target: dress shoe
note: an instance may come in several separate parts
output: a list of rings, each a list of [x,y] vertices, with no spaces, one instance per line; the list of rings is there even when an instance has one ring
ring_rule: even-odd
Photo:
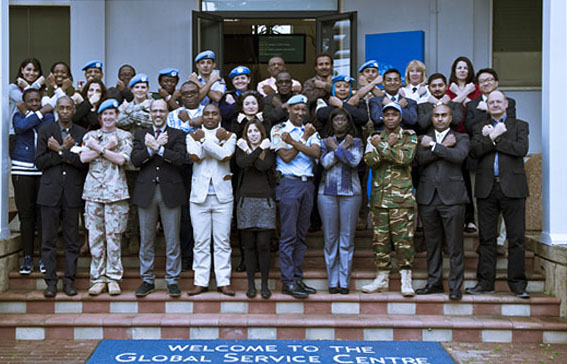
[[[143,281],[141,285],[139,286],[135,292],[136,297],[142,297],[146,296],[151,293],[155,290],[155,284]]]
[[[464,232],[469,233],[473,233],[477,231],[477,227],[476,226],[473,222],[469,222],[469,223],[465,225],[464,230]]]
[[[530,297],[529,293],[528,293],[525,291],[513,291],[512,293],[517,297],[523,299],[529,299]]]
[[[78,294],[77,290],[72,286],[74,285],[68,284],[64,284],[63,289],[64,293],[68,296],[74,296]]]
[[[191,271],[192,269],[192,257],[191,259],[185,258],[186,259],[182,259],[181,270],[183,272],[187,271]]]
[[[330,295],[331,294],[337,294],[339,293],[339,289],[336,287],[329,287],[328,291]]]
[[[223,286],[217,287],[217,291],[223,294],[224,295],[230,296],[234,296],[235,295],[235,291],[230,284],[225,286]]]
[[[496,292],[492,289],[487,289],[483,288],[480,284],[478,284],[473,287],[469,288],[466,288],[465,291],[468,294],[474,295],[483,294],[493,294]]]
[[[49,285],[44,291],[43,293],[44,297],[51,298],[51,297],[55,297],[57,292],[57,287],[54,285]]]
[[[300,289],[309,294],[313,294],[317,293],[317,290],[314,288],[307,285],[301,280],[296,283],[296,284]]]
[[[235,271],[238,272],[244,272],[246,271],[246,267],[244,262],[243,259],[237,267],[236,267]]]
[[[255,288],[256,287],[249,287],[246,293],[246,296],[249,298],[254,298],[256,296],[257,292]]]
[[[181,296],[181,292],[178,286],[178,284],[169,284],[167,285],[168,295],[171,297],[177,297]]]
[[[419,289],[418,289],[415,291],[417,295],[425,295],[439,293],[443,293],[444,291],[443,287],[442,287],[435,285],[429,285],[429,284],[424,287]]]
[[[208,287],[205,287],[196,285],[186,293],[190,296],[198,295],[200,294],[208,291]]]
[[[262,287],[261,292],[261,297],[264,299],[269,299],[271,297],[272,293],[268,287]]]
[[[451,290],[449,295],[449,299],[454,301],[458,301],[462,299],[462,292],[459,290]]]
[[[121,293],[121,289],[118,283],[118,282],[113,281],[108,283],[108,289],[109,295],[113,296],[120,295]]]
[[[295,298],[302,299],[306,298],[310,295],[308,293],[301,289],[296,284],[292,284],[290,285],[284,285],[282,288],[282,293],[285,294],[290,295]]]
[[[348,295],[350,291],[349,290],[348,288],[339,288],[339,293],[343,295]]]
[[[105,292],[106,288],[107,288],[107,284],[103,282],[95,283],[95,284],[89,288],[88,293],[89,295],[94,296],[100,295],[101,293]]]

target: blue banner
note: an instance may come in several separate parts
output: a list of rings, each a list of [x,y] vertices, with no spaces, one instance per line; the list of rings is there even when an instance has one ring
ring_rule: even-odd
[[[87,364],[131,363],[276,363],[373,364],[454,364],[454,362],[438,342],[369,341],[261,340],[102,340],[88,361]]]

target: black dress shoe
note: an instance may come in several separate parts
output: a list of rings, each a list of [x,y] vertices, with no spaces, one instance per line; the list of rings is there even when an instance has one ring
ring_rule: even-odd
[[[430,294],[443,293],[444,291],[443,287],[442,286],[432,285],[426,285],[425,287],[414,290],[417,295],[426,295]]]
[[[155,285],[154,284],[143,281],[141,285],[136,289],[135,294],[138,297],[143,297],[148,295],[149,294],[154,291],[155,287]]]
[[[469,288],[466,288],[465,291],[468,294],[474,295],[483,294],[493,294],[496,292],[492,289],[488,289],[484,288],[479,284],[478,284],[473,287]]]
[[[246,293],[246,296],[249,298],[254,298],[256,296],[257,292],[255,288],[254,287],[250,287],[250,289],[249,287]]]
[[[348,295],[349,293],[349,289],[347,288],[339,288],[339,293],[343,295]]]
[[[461,300],[462,298],[462,292],[459,290],[451,290],[449,295],[449,299],[455,301]]]
[[[169,284],[167,285],[168,295],[171,297],[177,297],[181,296],[181,292],[178,286],[178,284]]]
[[[296,283],[296,284],[300,289],[309,294],[313,294],[317,293],[317,290],[315,288],[307,286],[302,280],[301,280]]]
[[[289,295],[295,298],[302,299],[306,298],[310,295],[308,293],[298,287],[298,285],[290,284],[292,285],[284,285],[282,288],[282,293],[285,294]]]
[[[530,297],[529,293],[528,293],[525,291],[513,291],[513,294],[517,296],[516,297],[523,299],[529,299]]]
[[[48,298],[55,297],[57,292],[57,287],[54,285],[48,285],[46,289],[44,290],[43,295]]]
[[[269,299],[271,297],[272,293],[268,287],[262,287],[261,292],[261,297],[264,299]]]
[[[77,290],[70,284],[65,285],[64,283],[63,289],[64,293],[68,296],[74,296],[78,294]]]
[[[339,293],[339,289],[336,287],[329,287],[328,291],[330,295],[331,294],[337,294]]]

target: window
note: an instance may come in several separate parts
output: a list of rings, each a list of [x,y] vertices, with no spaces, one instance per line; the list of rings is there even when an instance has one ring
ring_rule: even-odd
[[[500,86],[509,87],[541,87],[542,25],[542,0],[493,0],[493,67],[498,73]]]
[[[338,11],[338,0],[286,0],[282,1],[264,0],[201,0],[201,11]]]

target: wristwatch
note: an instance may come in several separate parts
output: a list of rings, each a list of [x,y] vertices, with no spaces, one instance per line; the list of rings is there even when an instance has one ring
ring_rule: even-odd
[[[63,155],[63,150],[59,150],[61,151],[58,151],[58,155],[62,157]]]

